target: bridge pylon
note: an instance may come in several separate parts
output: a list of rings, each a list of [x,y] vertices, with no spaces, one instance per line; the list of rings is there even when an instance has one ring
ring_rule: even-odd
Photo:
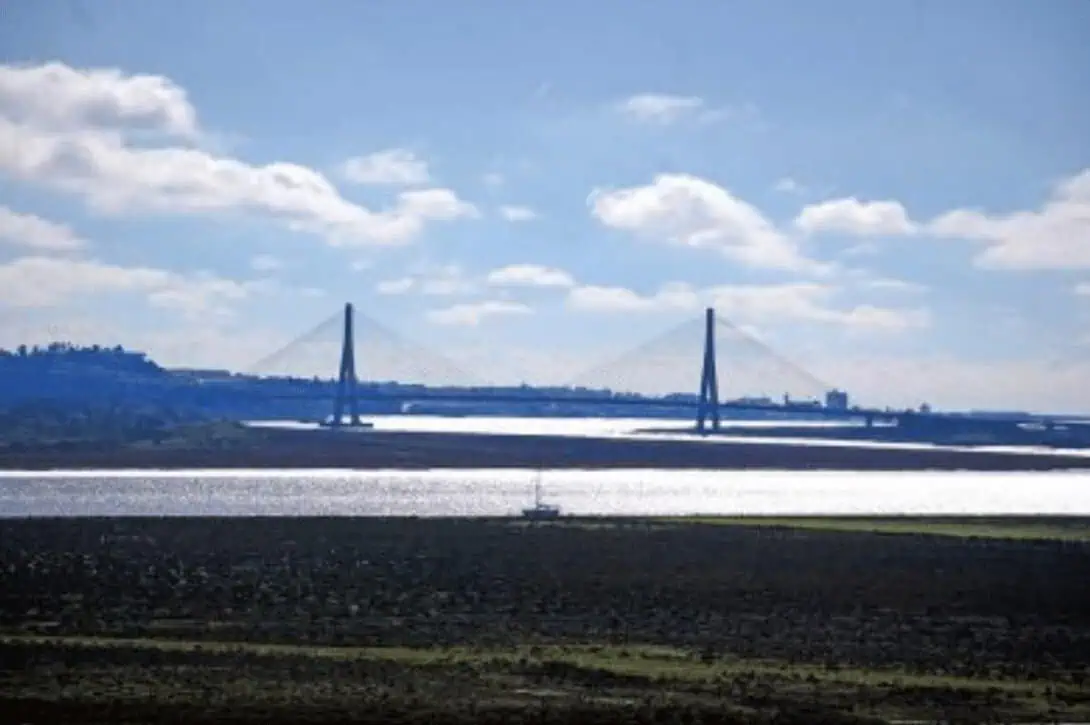
[[[334,428],[343,425],[343,417],[346,407],[349,414],[349,424],[353,426],[360,426],[360,419],[358,410],[357,379],[354,352],[354,326],[353,307],[352,303],[346,303],[344,311],[344,329],[342,341],[342,349],[333,416],[330,423]]]
[[[707,424],[710,417],[712,431],[717,433],[720,429],[719,397],[715,350],[715,308],[707,308],[705,315],[705,331],[704,350],[696,424],[697,431],[702,434],[707,432]]]

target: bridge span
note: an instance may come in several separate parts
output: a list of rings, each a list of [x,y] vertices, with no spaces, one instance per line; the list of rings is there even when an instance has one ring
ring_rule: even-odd
[[[703,316],[703,342],[695,395],[679,393],[658,396],[604,391],[596,392],[568,389],[563,394],[540,389],[497,386],[434,387],[425,385],[401,386],[394,389],[360,381],[356,369],[355,309],[350,302],[338,318],[340,326],[340,357],[337,379],[332,389],[275,393],[276,398],[319,398],[331,400],[332,408],[328,422],[332,427],[361,425],[361,401],[384,404],[390,407],[420,403],[517,404],[551,406],[626,406],[693,411],[696,432],[705,434],[721,431],[723,415],[730,412],[763,413],[778,416],[860,421],[868,427],[881,423],[899,427],[925,436],[928,430],[947,432],[954,429],[986,432],[1030,425],[1050,430],[1073,426],[1090,435],[1090,427],[1067,418],[1046,418],[1038,416],[977,417],[959,414],[826,405],[816,401],[799,402],[786,399],[782,402],[748,399],[723,400],[720,395],[720,364],[717,360],[716,349],[718,324],[715,310],[708,307]],[[732,332],[738,329],[726,322]]]

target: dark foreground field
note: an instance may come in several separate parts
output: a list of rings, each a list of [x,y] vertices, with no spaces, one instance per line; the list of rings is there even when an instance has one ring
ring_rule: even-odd
[[[1090,721],[1090,523],[1084,520],[943,522],[769,522],[593,520],[531,526],[516,521],[335,519],[105,519],[0,521],[0,721],[33,723],[144,722],[854,722],[866,720]]]
[[[196,436],[159,445],[143,442],[136,445],[95,443],[0,448],[0,470],[248,468],[291,469],[324,468],[368,469],[495,468],[612,469],[629,468],[893,471],[920,470],[1030,471],[1090,469],[1090,457],[1028,451],[999,453],[975,450],[890,448],[735,441],[616,439],[552,435],[517,435],[378,431],[356,432],[320,430],[246,429],[239,426],[206,438]]]

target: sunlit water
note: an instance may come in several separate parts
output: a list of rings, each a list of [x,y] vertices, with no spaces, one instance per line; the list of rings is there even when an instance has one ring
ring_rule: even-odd
[[[529,470],[493,470],[369,471],[161,471],[0,472],[0,517],[112,515],[324,515],[489,516],[516,515],[532,502],[534,473]],[[573,515],[806,514],[1051,514],[1090,515],[1090,475],[1079,473],[876,473],[676,470],[642,469],[599,471],[543,471],[544,498]],[[380,430],[538,433],[632,438],[634,429],[663,426],[683,427],[677,420],[460,418],[391,416],[372,419]]]
[[[858,428],[858,423],[820,420],[776,421],[723,421],[724,430],[721,435],[704,437],[694,434],[692,422],[674,419],[624,418],[533,418],[474,416],[460,417],[393,415],[364,417],[378,431],[441,432],[492,434],[515,433],[529,435],[558,435],[582,437],[695,441],[710,445],[734,442],[792,444],[814,446],[843,446],[877,448],[917,449],[930,448],[958,450],[957,446],[940,446],[922,443],[896,443],[825,439],[808,439],[746,435],[730,436],[730,428],[811,427],[817,429]],[[978,451],[1031,451],[1047,455],[1073,455],[1090,456],[1090,451],[1082,449],[1069,450],[1025,447],[979,446],[972,449]],[[302,429],[317,428],[317,424],[286,421],[263,421],[249,424],[254,426]]]

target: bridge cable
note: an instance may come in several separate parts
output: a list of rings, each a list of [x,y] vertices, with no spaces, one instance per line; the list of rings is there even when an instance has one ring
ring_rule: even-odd
[[[331,316],[323,320],[312,328],[293,339],[278,349],[245,368],[244,373],[252,375],[261,375],[273,368],[273,363],[279,362],[304,345],[318,339],[343,325],[344,315],[343,311],[338,311]]]
[[[355,311],[357,328],[356,333],[357,348],[365,346],[372,337],[368,332],[377,333],[404,350],[415,361],[428,358],[446,368],[446,372],[451,373],[453,378],[466,386],[489,387],[484,381],[469,372],[454,360],[419,343],[381,323],[374,318],[359,311],[358,306]],[[364,379],[367,379],[367,355],[356,355]],[[425,375],[438,371],[425,370]],[[380,382],[375,379],[370,382]],[[360,327],[361,321],[365,325]]]
[[[607,371],[612,373],[623,365],[635,360],[645,360],[655,356],[649,354],[667,342],[673,343],[678,342],[677,338],[690,334],[694,335],[694,339],[700,340],[699,331],[704,322],[702,318],[685,320],[650,339],[612,358],[587,369],[575,376],[566,383],[567,387],[577,387],[592,388],[591,379]],[[699,367],[694,367],[696,376],[699,372]],[[696,360],[693,366],[698,366],[700,360]],[[676,350],[676,345],[670,345]]]
[[[811,373],[800,365],[787,358],[752,334],[746,332],[726,318],[717,315],[716,323],[735,336],[758,349],[774,361],[786,368],[815,388],[815,392],[822,393],[836,388]]]

